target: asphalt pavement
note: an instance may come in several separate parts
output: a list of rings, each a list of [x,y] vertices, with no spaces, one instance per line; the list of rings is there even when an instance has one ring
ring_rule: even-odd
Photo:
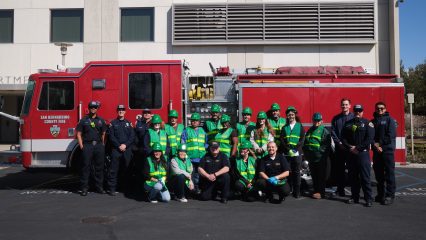
[[[396,239],[425,239],[426,229],[426,168],[397,168],[397,194],[395,203],[389,207],[375,203],[372,208],[366,208],[362,204],[348,205],[344,203],[345,198],[337,198],[316,200],[306,197],[296,199],[289,197],[281,204],[274,204],[259,202],[248,203],[237,200],[229,201],[226,205],[215,201],[203,202],[196,200],[191,200],[187,203],[176,202],[152,204],[135,195],[124,195],[120,193],[114,197],[92,193],[84,198],[74,192],[78,179],[63,170],[46,170],[28,171],[15,164],[0,165],[0,239],[62,239],[188,239],[311,239],[377,239],[381,240]]]

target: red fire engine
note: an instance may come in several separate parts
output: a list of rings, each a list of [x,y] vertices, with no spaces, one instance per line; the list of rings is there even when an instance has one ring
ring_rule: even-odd
[[[314,112],[322,112],[326,126],[330,124],[332,117],[340,111],[340,99],[344,97],[350,98],[353,104],[358,103],[364,105],[366,118],[372,118],[375,102],[382,101],[387,103],[388,109],[398,122],[396,161],[405,163],[404,100],[404,86],[395,75],[372,75],[357,71],[345,71],[349,68],[281,68],[267,73],[261,69],[249,69],[241,73],[233,73],[227,68],[212,69],[214,73],[211,78],[203,78],[189,77],[185,62],[172,60],[168,61],[104,61],[90,62],[82,69],[68,69],[64,71],[43,70],[30,76],[20,118],[21,126],[21,148],[23,165],[27,168],[40,167],[70,167],[78,154],[75,128],[79,120],[88,112],[87,105],[90,100],[100,101],[101,105],[98,114],[108,122],[116,117],[116,106],[121,103],[128,107],[126,118],[134,120],[146,107],[167,120],[168,109],[176,109],[180,114],[180,121],[186,122],[192,112],[200,112],[203,120],[207,118],[209,109],[213,103],[221,104],[223,112],[232,116],[234,122],[241,118],[240,109],[250,106],[256,115],[259,110],[268,110],[272,102],[278,102],[283,109],[289,105],[296,106],[305,128],[311,126],[311,117]]]

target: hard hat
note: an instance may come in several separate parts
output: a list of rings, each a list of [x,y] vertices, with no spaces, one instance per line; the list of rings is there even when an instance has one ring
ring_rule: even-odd
[[[314,121],[321,121],[322,120],[322,116],[321,113],[317,112],[313,114],[312,119]]]
[[[99,108],[99,103],[96,101],[90,101],[88,105],[88,108]]]
[[[216,113],[220,112],[221,108],[218,104],[213,104],[211,107],[211,111],[212,113]]]
[[[154,151],[162,151],[162,147],[160,143],[156,142],[154,144],[153,142],[152,149]]]
[[[178,151],[181,151],[186,152],[187,150],[187,146],[184,144],[183,144],[179,146]]]
[[[273,111],[278,110],[280,110],[280,107],[278,103],[273,103],[271,106],[271,110]]]
[[[125,106],[120,104],[120,105],[117,106],[117,111],[121,110],[125,111],[126,110]]]
[[[154,124],[158,124],[162,123],[162,120],[160,116],[156,114],[152,117],[151,123],[152,122]]]
[[[202,118],[201,117],[199,113],[193,113],[191,116],[190,120],[197,121],[198,121]]]
[[[243,109],[242,114],[247,114],[252,115],[252,109],[249,107],[247,107]]]
[[[260,119],[266,119],[267,117],[266,113],[264,111],[260,111],[257,115],[257,118]]]
[[[291,111],[295,113],[297,113],[297,111],[295,107],[293,106],[289,106],[286,110],[286,114],[290,112]]]
[[[354,112],[363,112],[363,106],[360,104],[358,104],[354,106],[353,109]]]
[[[169,115],[169,117],[173,117],[177,118],[178,116],[178,112],[175,110],[170,110],[169,113],[168,117]]]
[[[246,140],[247,141],[245,141],[241,144],[240,149],[248,149],[252,148],[252,146],[251,142]]]
[[[223,114],[221,118],[221,123],[230,122],[231,119],[229,115],[225,114]]]

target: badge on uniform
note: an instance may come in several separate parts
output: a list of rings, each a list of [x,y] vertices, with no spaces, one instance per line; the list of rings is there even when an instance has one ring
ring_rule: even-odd
[[[357,125],[352,125],[352,132],[355,132],[357,128]]]
[[[371,122],[370,121],[368,125],[372,128],[374,128],[374,124]]]
[[[126,126],[127,127],[129,127],[129,123],[127,121]]]
[[[90,124],[93,129],[95,126],[95,124],[96,123],[92,122]]]

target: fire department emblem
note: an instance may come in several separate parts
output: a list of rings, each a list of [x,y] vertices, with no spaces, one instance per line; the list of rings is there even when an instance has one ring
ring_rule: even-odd
[[[57,137],[59,135],[60,131],[60,127],[56,126],[58,125],[53,125],[50,129],[50,133],[51,133],[53,137]]]

